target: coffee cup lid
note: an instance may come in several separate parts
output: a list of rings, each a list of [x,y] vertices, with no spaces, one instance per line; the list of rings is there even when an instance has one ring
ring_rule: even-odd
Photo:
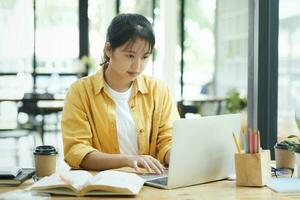
[[[57,152],[55,148],[55,147],[47,145],[44,145],[36,147],[34,152],[32,153],[35,155],[53,155],[57,154]]]

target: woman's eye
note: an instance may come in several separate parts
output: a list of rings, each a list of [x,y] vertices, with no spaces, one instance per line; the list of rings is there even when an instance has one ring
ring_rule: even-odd
[[[134,55],[132,55],[128,54],[127,57],[130,58],[134,58]]]
[[[148,59],[150,57],[148,56],[144,56],[143,59]]]

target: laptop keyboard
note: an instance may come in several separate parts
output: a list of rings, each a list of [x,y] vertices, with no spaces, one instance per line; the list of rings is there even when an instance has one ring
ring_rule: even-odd
[[[159,178],[147,181],[148,182],[150,182],[162,185],[167,185],[168,181],[168,177],[162,177],[160,178]]]

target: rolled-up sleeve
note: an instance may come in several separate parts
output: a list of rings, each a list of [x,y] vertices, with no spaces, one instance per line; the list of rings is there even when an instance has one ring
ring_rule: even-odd
[[[80,86],[80,82],[75,82],[70,88],[67,94],[65,99],[61,122],[63,143],[64,149],[64,158],[67,163],[73,168],[80,168],[80,165],[84,157],[89,153],[93,151],[99,151],[92,147],[92,134],[90,125],[88,121],[86,112],[85,111],[85,107],[83,101],[84,97],[80,96],[80,92],[78,87]]]
[[[164,86],[163,91],[161,94],[163,94],[163,98],[160,116],[159,126],[157,142],[157,157],[160,162],[165,164],[164,159],[166,154],[171,148],[172,135],[173,125],[174,120],[179,119],[179,114],[176,105],[168,88]]]

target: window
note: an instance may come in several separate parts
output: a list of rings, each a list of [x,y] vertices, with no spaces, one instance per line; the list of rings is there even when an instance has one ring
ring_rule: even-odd
[[[280,136],[299,133],[300,125],[300,104],[299,100],[300,88],[300,54],[298,50],[300,47],[300,11],[297,6],[299,2],[295,0],[280,0],[279,3],[279,43],[278,50],[279,48],[278,57],[278,136]],[[297,128],[295,119],[299,120],[298,121],[298,130]]]
[[[216,96],[226,96],[229,90],[235,89],[240,92],[243,96],[247,96],[247,86],[248,78],[247,79],[248,64],[248,0],[217,0],[216,29],[216,62],[214,80],[214,92]]]
[[[183,80],[184,84],[183,93],[183,99],[195,99],[200,98],[201,88],[212,85],[214,66],[215,44],[214,35],[215,13],[216,1],[196,0],[192,0],[190,1],[186,1],[185,11],[184,28],[185,34],[184,49],[185,47],[184,56],[184,73]]]
[[[120,13],[136,13],[144,15],[147,18],[152,22],[153,21],[152,14],[153,4],[153,0],[120,0]]]
[[[184,32],[182,48],[183,54],[183,92],[182,96],[183,102],[193,105],[199,103],[198,110],[202,115],[211,115],[220,114],[228,112],[237,112],[244,108],[245,98],[247,94],[248,50],[248,0],[217,0],[213,1],[201,0],[191,0],[189,1],[184,1]],[[225,101],[230,96],[234,97],[238,103],[235,102],[235,107],[225,109]]]
[[[0,50],[0,97],[5,98],[21,97],[24,91],[32,90],[32,80],[30,74],[28,78],[28,73],[32,72],[33,43],[33,4],[23,0],[16,0],[14,1],[0,1]]]
[[[36,46],[37,68],[37,72],[56,72],[54,73],[63,72],[77,72],[79,66],[77,62],[79,51],[78,9],[78,1],[58,0],[44,0],[42,1],[36,1]]]
[[[32,59],[33,51],[33,13],[32,4],[21,0],[16,1],[0,1],[0,27],[2,27],[0,30],[0,72],[19,72],[17,71],[30,72],[31,70]]]
[[[89,38],[90,56],[92,60],[94,65],[92,70],[96,70],[96,69],[102,61],[103,51],[104,46],[106,38],[106,31],[112,19],[115,15],[116,11],[115,6],[116,8],[115,1],[97,0],[89,0],[88,12],[89,22]]]

